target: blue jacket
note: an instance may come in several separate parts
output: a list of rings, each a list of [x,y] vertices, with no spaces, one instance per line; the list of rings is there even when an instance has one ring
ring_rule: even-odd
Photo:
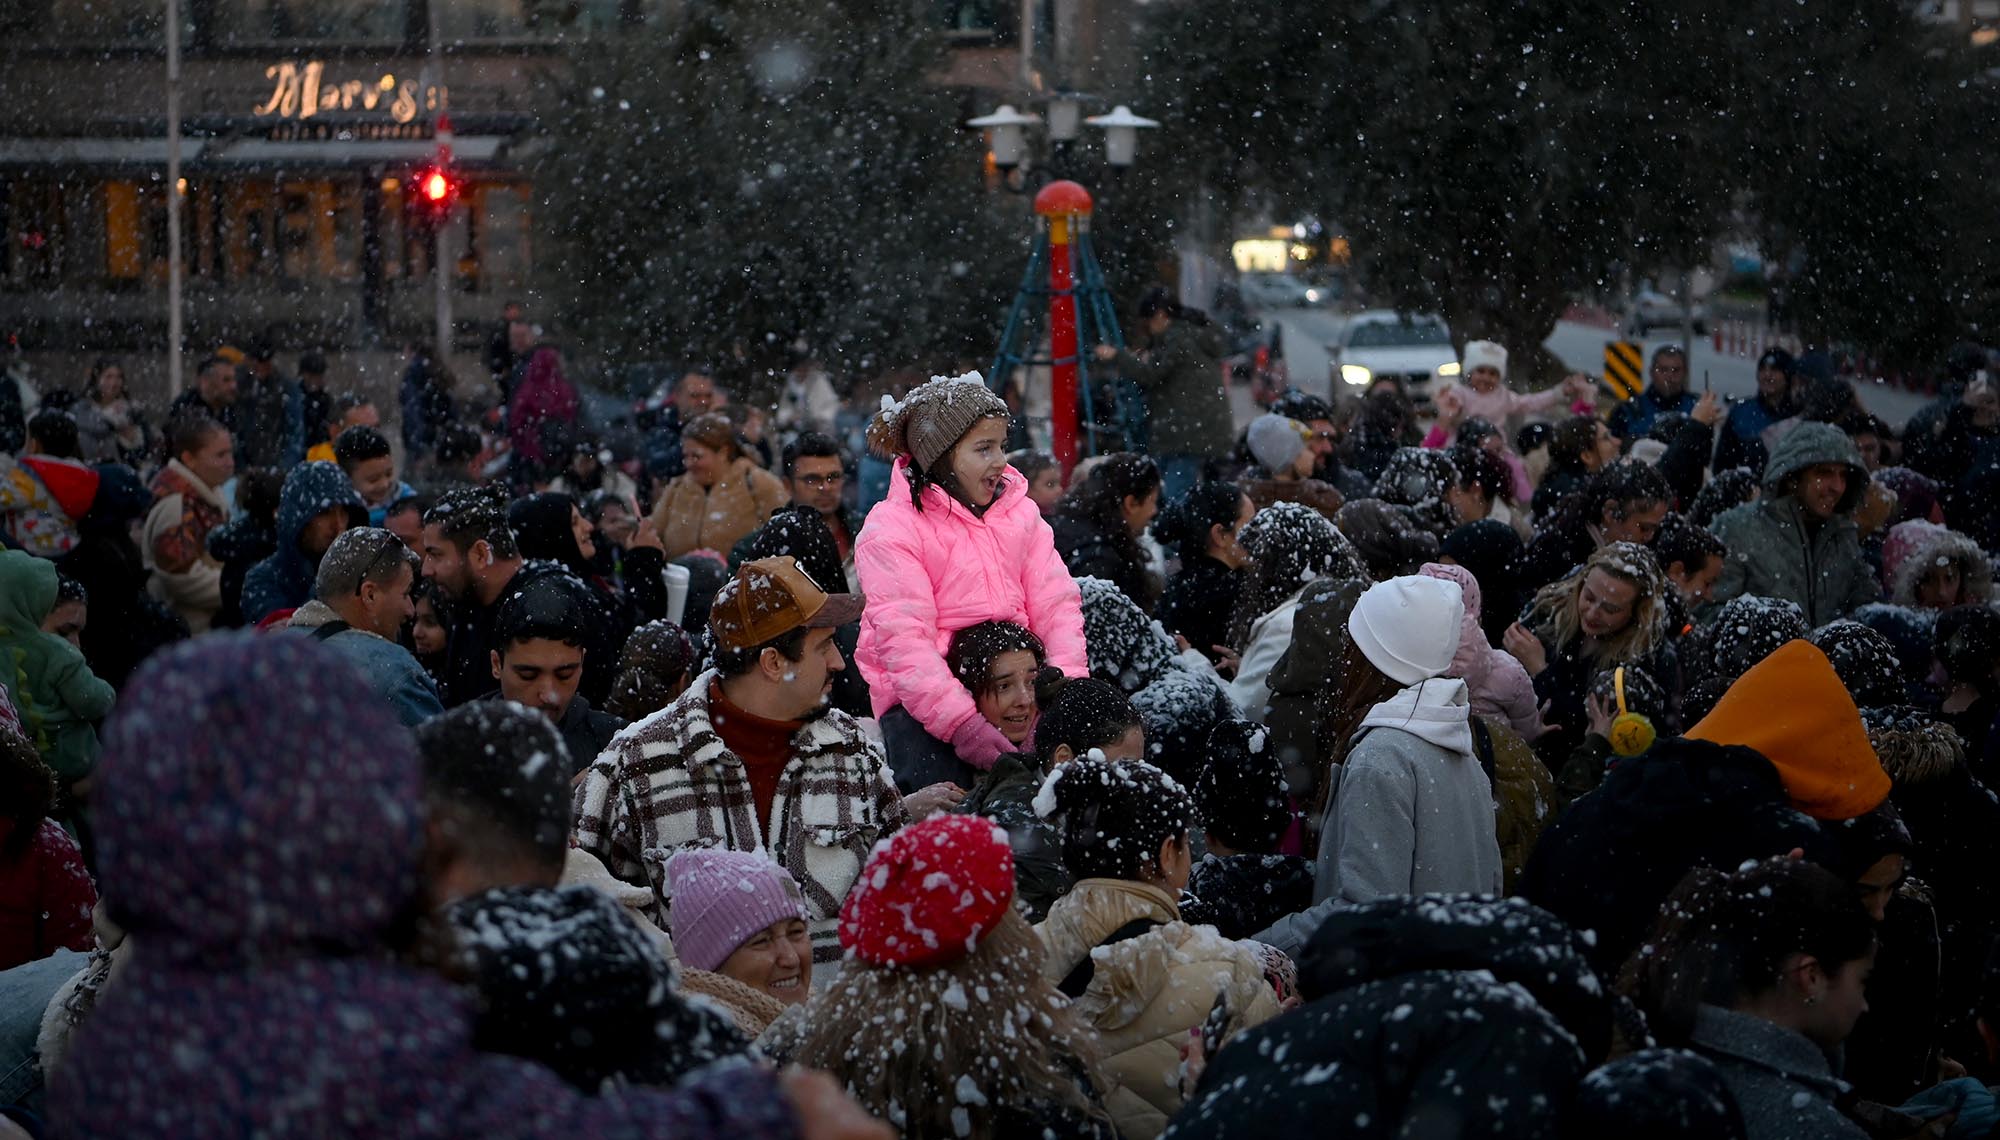
[[[1655,388],[1649,386],[1645,391],[1614,408],[1610,414],[1609,425],[1611,432],[1622,440],[1630,441],[1646,437],[1658,417],[1671,411],[1690,415],[1698,400],[1693,393],[1684,391],[1672,399],[1662,398]]]
[[[344,473],[333,463],[321,461],[302,464],[291,471],[283,485],[277,520],[278,550],[251,568],[244,580],[241,609],[245,624],[254,624],[275,611],[303,606],[312,596],[319,555],[308,555],[299,545],[304,530],[314,517],[331,509],[346,508],[349,528],[366,525],[369,513]]]
[[[405,647],[371,632],[347,627],[320,638],[321,642],[351,663],[374,690],[393,708],[400,723],[412,727],[444,711],[436,682]],[[338,613],[316,599],[302,605],[287,623],[288,628],[318,633],[331,623],[342,623]]]

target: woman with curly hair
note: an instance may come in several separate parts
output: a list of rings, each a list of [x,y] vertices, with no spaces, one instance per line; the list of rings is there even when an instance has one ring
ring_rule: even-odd
[[[837,978],[793,1019],[773,1025],[768,1047],[791,1062],[832,1073],[867,1110],[913,1140],[937,1137],[982,1140],[1029,1136],[1115,1140],[1118,1134],[1105,1105],[1095,1037],[1043,975],[1044,949],[1035,932],[1014,909],[1014,858],[1005,832],[987,819],[942,814],[909,827],[876,849],[842,908],[839,933],[849,961]]]
[[[1565,578],[1541,588],[1522,619],[1507,630],[1504,648],[1518,659],[1533,679],[1536,695],[1548,708],[1546,719],[1553,729],[1535,742],[1538,753],[1558,764],[1582,740],[1588,729],[1587,693],[1595,674],[1620,665],[1639,665],[1667,689],[1670,708],[1678,709],[1679,673],[1668,628],[1667,583],[1650,550],[1632,542],[1612,542],[1593,552],[1583,566]]]

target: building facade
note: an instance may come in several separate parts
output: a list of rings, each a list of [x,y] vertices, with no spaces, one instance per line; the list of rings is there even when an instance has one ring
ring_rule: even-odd
[[[532,295],[537,234],[532,185],[539,99],[577,42],[678,19],[685,0],[179,0],[182,48],[180,173],[186,352],[268,336],[282,346],[391,354],[432,334],[434,271],[448,273],[457,351],[472,352],[507,300]],[[166,37],[162,0],[0,0],[0,331],[34,353],[164,355],[167,334],[168,200]],[[1099,53],[1099,10],[1120,11],[1132,0],[906,0],[920,5],[953,46],[945,82],[966,90],[969,110],[996,91],[1017,92],[1053,73],[1080,74]],[[413,182],[437,157],[439,113],[447,115],[456,204],[434,228]],[[441,77],[431,74],[428,47],[433,17],[444,51]]]

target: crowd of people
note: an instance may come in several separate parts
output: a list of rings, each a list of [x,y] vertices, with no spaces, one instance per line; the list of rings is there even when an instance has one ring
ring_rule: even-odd
[[[0,1136],[257,1135],[1223,1138],[1294,1128],[1359,1136],[1988,1137],[2000,1123],[2000,796],[2000,629],[1991,562],[2000,549],[2000,396],[1993,357],[1970,345],[1950,355],[1936,400],[1898,430],[1870,415],[1830,357],[1767,352],[1753,401],[1693,395],[1681,350],[1657,348],[1644,392],[1622,403],[1581,375],[1531,393],[1493,341],[1466,344],[1459,379],[1421,408],[1391,379],[1338,403],[1289,388],[1237,429],[1221,373],[1172,304],[1151,304],[1140,347],[1098,355],[1146,395],[1154,450],[1092,455],[1071,469],[1020,441],[1008,378],[944,375],[845,398],[807,354],[758,402],[691,368],[615,424],[593,424],[557,350],[514,312],[487,352],[493,388],[474,393],[413,352],[391,435],[370,400],[328,390],[318,353],[285,377],[269,344],[212,356],[157,419],[126,394],[117,361],[99,361],[77,393],[46,391],[0,463],[0,1114]]]

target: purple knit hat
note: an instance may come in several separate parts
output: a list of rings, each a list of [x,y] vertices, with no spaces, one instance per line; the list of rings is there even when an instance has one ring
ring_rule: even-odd
[[[230,633],[205,637],[157,653],[138,670],[106,725],[95,812],[101,882],[116,921],[172,961],[217,964],[373,947],[417,898],[424,816],[419,761],[412,737],[346,659],[306,637]]]
[[[793,876],[764,853],[716,849],[679,851],[665,865],[670,932],[676,951],[688,967],[713,972],[752,935],[780,921],[810,917],[802,894]]]

